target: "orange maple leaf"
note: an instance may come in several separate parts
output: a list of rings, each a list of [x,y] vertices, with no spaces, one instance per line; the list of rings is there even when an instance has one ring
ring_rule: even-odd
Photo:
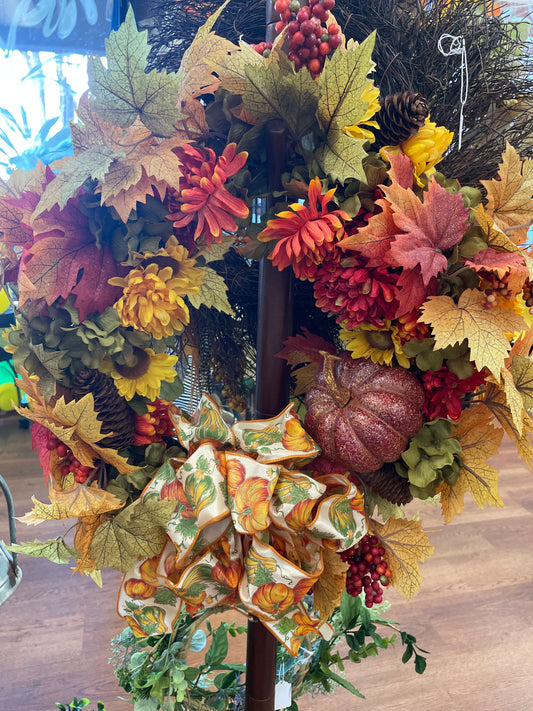
[[[369,525],[386,551],[386,559],[392,574],[390,581],[405,598],[409,599],[417,592],[420,587],[422,577],[420,572],[418,563],[430,557],[435,548],[430,544],[426,534],[423,530],[421,521],[398,518],[392,516],[383,524],[372,519]]]
[[[523,254],[502,252],[496,250],[492,248],[487,248],[479,252],[469,259],[465,259],[465,265],[477,272],[491,272],[497,275],[500,280],[504,280],[507,286],[510,295],[515,295],[521,293],[524,284],[529,275],[529,271],[525,263],[525,258]]]
[[[382,208],[380,212],[371,216],[366,226],[361,228],[351,235],[340,241],[337,245],[344,250],[355,250],[368,259],[368,266],[382,266],[390,249],[392,237],[399,231],[395,223],[392,208],[389,202],[384,199],[379,199],[375,203]]]
[[[346,583],[346,565],[335,551],[324,549],[322,552],[324,567],[318,580],[312,587],[314,609],[319,612],[321,620],[325,621],[329,619],[335,610],[339,606]]]
[[[478,506],[483,509],[485,504],[500,507],[504,506],[497,491],[498,477],[498,471],[487,463],[488,459],[498,452],[504,432],[491,424],[491,414],[485,410],[482,404],[478,404],[473,407],[464,410],[454,430],[454,435],[460,442],[462,449],[460,455],[464,463],[456,482],[453,486],[444,483],[439,487],[440,501],[445,523],[449,523],[455,516],[461,513],[464,507],[464,495],[469,492]]]

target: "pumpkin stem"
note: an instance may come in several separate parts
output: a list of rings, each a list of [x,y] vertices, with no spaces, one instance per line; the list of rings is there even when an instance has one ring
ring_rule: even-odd
[[[321,353],[324,359],[323,366],[323,376],[327,386],[338,407],[344,407],[349,401],[351,397],[350,391],[344,387],[340,387],[335,376],[334,370],[335,362],[341,359],[340,358],[325,351]]]

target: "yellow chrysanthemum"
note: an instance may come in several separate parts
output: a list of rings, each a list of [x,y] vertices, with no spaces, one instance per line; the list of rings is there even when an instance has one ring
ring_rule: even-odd
[[[351,352],[353,358],[370,358],[373,362],[390,366],[394,357],[399,365],[405,368],[410,368],[410,362],[403,352],[401,346],[401,341],[396,327],[392,325],[390,321],[385,320],[382,328],[363,322],[357,329],[349,330],[342,328],[339,336],[345,343],[347,350]]]
[[[175,365],[178,360],[177,356],[169,355],[165,353],[155,354],[152,349],[146,349],[134,348],[134,359],[126,365],[119,365],[107,357],[102,362],[99,369],[104,373],[112,377],[120,395],[129,401],[133,398],[136,393],[147,398],[151,402],[158,398],[162,382],[173,382],[176,377]]]
[[[174,277],[174,270],[170,265],[160,269],[156,263],[151,263],[146,268],[138,267],[131,270],[125,278],[114,277],[109,280],[110,284],[123,287],[123,295],[114,305],[124,326],[130,326],[137,330],[143,331],[158,339],[182,332],[189,322],[189,310],[182,297],[186,292],[184,288],[184,281],[179,275]]]
[[[201,285],[203,284],[205,275],[203,271],[197,267],[195,259],[189,258],[189,254],[187,248],[179,243],[175,235],[171,235],[163,247],[154,252],[146,251],[141,254],[135,254],[143,260],[157,263],[159,267],[171,266],[173,270],[174,290],[181,296],[185,296],[198,293]]]
[[[380,110],[380,105],[378,100],[379,92],[379,88],[374,87],[372,83],[368,83],[360,97],[362,101],[368,102],[367,110],[362,118],[353,125],[344,127],[343,131],[345,134],[357,139],[366,140],[374,143],[375,137],[373,132],[363,126],[368,126],[379,130],[379,124],[371,118]]]
[[[514,312],[514,313],[523,318],[529,330],[533,323],[533,315],[530,309],[526,304],[522,295],[520,294],[511,299],[506,299],[501,296],[498,300],[498,305],[508,308]],[[506,336],[509,341],[512,342],[518,338],[521,334],[518,332],[514,333],[506,332]]]
[[[398,146],[387,146],[381,149],[381,155],[386,159],[385,153],[397,154],[402,153],[408,156],[413,164],[414,176],[419,187],[423,187],[424,184],[420,177],[424,173],[428,176],[435,172],[435,165],[442,160],[443,155],[453,139],[453,133],[442,126],[437,126],[428,115],[424,125],[413,135]]]

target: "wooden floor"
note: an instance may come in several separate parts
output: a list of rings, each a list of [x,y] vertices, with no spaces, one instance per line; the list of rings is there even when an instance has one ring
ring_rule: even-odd
[[[422,567],[424,578],[422,591],[408,604],[392,593],[390,616],[418,638],[419,644],[430,652],[426,674],[417,676],[412,665],[402,666],[400,646],[382,653],[381,657],[352,666],[347,676],[367,697],[361,701],[340,689],[332,696],[300,700],[300,711],[307,711],[356,709],[363,711],[529,711],[533,709],[533,476],[520,461],[508,443],[493,461],[501,470],[500,492],[506,507],[481,511],[468,500],[464,514],[448,526],[442,526],[436,508],[423,506],[422,517],[437,551]],[[91,580],[71,576],[69,568],[25,556],[20,560],[24,576],[18,589],[0,608],[0,711],[54,711],[56,701],[67,703],[76,695],[104,701],[107,711],[126,711],[132,707],[123,699],[107,661],[110,638],[124,627],[115,612],[115,598],[120,575],[107,571],[102,591]],[[46,489],[36,456],[31,451],[29,430],[18,429],[18,417],[0,418],[0,470],[10,486],[19,517],[31,508],[30,496],[46,500]],[[58,525],[53,523],[30,528],[18,523],[18,540],[44,539],[58,535]],[[8,539],[6,512],[0,500],[0,538]]]

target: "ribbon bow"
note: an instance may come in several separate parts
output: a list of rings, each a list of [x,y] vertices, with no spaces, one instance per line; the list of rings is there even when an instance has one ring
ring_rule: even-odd
[[[182,606],[191,614],[205,608],[227,606],[258,617],[292,654],[296,654],[305,635],[312,631],[326,637],[332,632],[327,622],[311,615],[301,601],[323,572],[322,549],[344,550],[356,544],[367,531],[361,495],[353,484],[340,475],[311,476],[296,469],[308,465],[321,451],[305,430],[291,405],[273,419],[238,422],[230,427],[225,422],[216,403],[205,394],[191,420],[175,412],[172,418],[181,443],[190,453],[186,460],[172,459],[162,466],[142,494],[143,499],[175,500],[177,505],[166,526],[167,543],[159,556],[138,561],[124,577],[119,593],[118,609],[138,636],[170,632]]]

